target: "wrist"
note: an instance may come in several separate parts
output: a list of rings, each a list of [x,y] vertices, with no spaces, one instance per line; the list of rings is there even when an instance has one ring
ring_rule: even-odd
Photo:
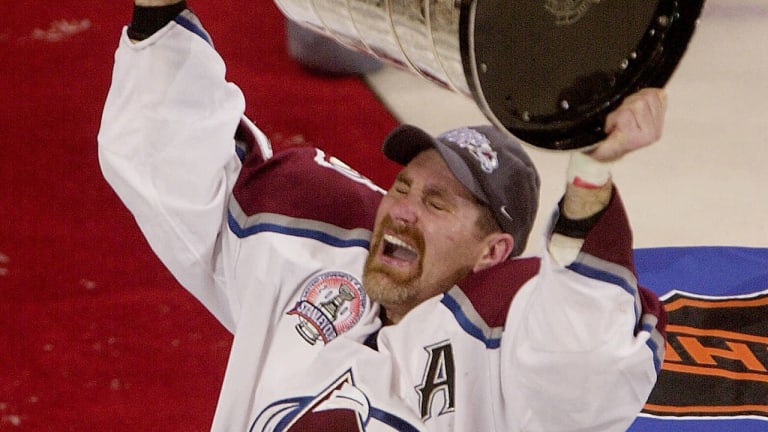
[[[574,220],[579,220],[589,218],[604,209],[610,200],[612,193],[612,181],[611,173],[612,163],[598,161],[581,152],[571,153],[567,171],[567,185],[561,208],[561,216]]]
[[[612,162],[603,162],[595,159],[582,152],[575,152],[571,154],[566,174],[568,183],[574,186],[587,189],[598,189],[602,188],[611,181],[611,171],[613,164]]]

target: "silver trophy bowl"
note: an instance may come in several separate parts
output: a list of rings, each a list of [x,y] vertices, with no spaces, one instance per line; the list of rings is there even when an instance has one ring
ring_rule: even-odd
[[[663,87],[681,59],[695,28],[704,0],[526,0],[274,0],[284,15],[300,25],[332,37],[343,44],[410,71],[441,86],[472,97],[491,123],[529,144],[545,149],[566,150],[588,147],[605,137],[602,127],[605,118],[627,95],[645,87]]]

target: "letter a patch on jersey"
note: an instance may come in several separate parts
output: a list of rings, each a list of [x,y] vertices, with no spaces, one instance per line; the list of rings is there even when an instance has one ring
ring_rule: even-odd
[[[451,344],[447,340],[424,348],[428,354],[428,359],[421,384],[415,388],[419,396],[420,404],[420,413],[423,420],[431,418],[434,405],[438,402],[438,396],[442,396],[442,404],[437,415],[441,415],[455,411],[455,372],[454,361]]]

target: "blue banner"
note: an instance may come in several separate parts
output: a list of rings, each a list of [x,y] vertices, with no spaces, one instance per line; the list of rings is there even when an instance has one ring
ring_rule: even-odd
[[[666,357],[657,384],[642,413],[628,431],[635,432],[768,432],[768,248],[722,247],[671,247],[635,250],[635,258],[640,284],[656,292],[664,302],[668,315]]]

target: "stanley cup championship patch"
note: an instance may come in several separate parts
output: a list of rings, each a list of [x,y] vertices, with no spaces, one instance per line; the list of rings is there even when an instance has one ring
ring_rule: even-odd
[[[318,340],[327,343],[351,328],[358,322],[368,306],[367,297],[362,288],[362,283],[356,278],[348,273],[337,271],[331,271],[319,274],[313,277],[305,284],[300,299],[295,306],[287,314],[298,316],[296,330],[309,344],[314,345]]]
[[[635,254],[640,282],[660,295],[668,314],[666,354],[657,382],[640,416],[629,431],[681,432],[768,431],[768,249],[746,248],[670,248],[641,250]]]

